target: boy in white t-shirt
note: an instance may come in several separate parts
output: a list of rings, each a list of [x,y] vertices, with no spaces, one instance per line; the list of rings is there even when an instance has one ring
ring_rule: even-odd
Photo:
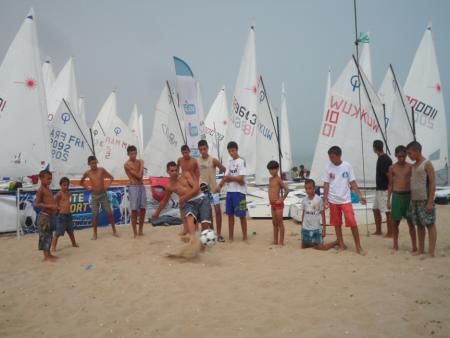
[[[339,242],[335,241],[331,243],[324,244],[323,239],[326,235],[326,227],[325,212],[322,200],[319,196],[315,194],[315,182],[311,179],[306,179],[304,184],[307,195],[302,202],[303,207],[302,220],[301,237],[302,243],[301,248],[310,248],[312,247],[318,250],[328,250],[339,244]]]
[[[342,150],[337,146],[333,146],[328,151],[329,158],[331,163],[326,166],[324,175],[322,179],[324,183],[324,202],[325,208],[330,208],[330,225],[335,227],[336,234],[340,250],[344,250],[345,246],[342,233],[342,213],[344,216],[346,226],[351,228],[352,234],[355,242],[356,252],[363,255],[365,254],[361,247],[358,229],[351,201],[351,192],[350,188],[357,194],[360,200],[361,204],[365,204],[366,202],[359,189],[356,182],[352,166],[347,162],[341,160]]]
[[[229,231],[229,240],[233,242],[234,234],[234,216],[239,217],[241,225],[243,237],[243,241],[247,241],[247,231],[246,212],[247,208],[246,203],[246,196],[247,188],[245,179],[246,171],[245,161],[239,157],[238,150],[238,146],[236,142],[230,141],[227,146],[227,149],[232,159],[229,162],[225,176],[222,179],[217,188],[218,193],[226,182],[228,185],[226,200],[226,214],[228,215]]]

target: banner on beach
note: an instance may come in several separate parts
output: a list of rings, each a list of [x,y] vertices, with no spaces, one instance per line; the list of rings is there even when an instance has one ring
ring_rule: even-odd
[[[71,189],[71,210],[73,217],[73,222],[76,229],[82,229],[92,226],[92,212],[90,203],[91,199],[91,192],[85,189]],[[19,224],[25,233],[30,233],[37,232],[36,221],[41,209],[35,208],[36,191],[30,191],[28,192],[21,192],[19,196]],[[108,189],[107,193],[108,197],[116,224],[127,224],[129,220],[129,212],[128,201],[125,197],[126,187],[113,187]],[[109,222],[104,211],[100,208],[98,223],[98,227],[107,226]]]

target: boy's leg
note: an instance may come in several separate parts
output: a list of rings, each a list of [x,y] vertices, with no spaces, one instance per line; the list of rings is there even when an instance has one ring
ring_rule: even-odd
[[[111,209],[107,210],[105,210],[107,217],[111,225],[113,233],[113,236],[118,237],[118,234],[116,230],[115,223],[112,213]]]
[[[246,217],[240,217],[241,228],[242,230],[243,237],[243,241],[247,241],[248,240],[247,235],[247,222]]]
[[[74,235],[74,232],[67,232],[69,237],[71,241],[72,246],[75,247],[79,247],[79,246],[76,242]]]
[[[429,257],[434,257],[435,255],[435,249],[437,237],[437,232],[436,225],[434,224],[427,226],[429,239]]]
[[[359,233],[358,228],[357,226],[353,226],[355,227],[351,227],[352,234],[354,239],[356,250],[357,253],[363,255],[365,254],[361,246],[360,241]]]
[[[382,231],[381,224],[382,222],[381,213],[379,209],[373,209],[374,221],[375,221],[376,229],[376,231],[372,234],[375,235],[382,235]]]
[[[234,237],[234,221],[235,223],[234,215],[228,215],[229,234],[229,240],[232,241],[233,241]]]
[[[54,251],[52,252],[56,251],[57,242],[58,242],[59,235],[55,233],[53,236],[51,247],[51,251]]]
[[[343,240],[342,227],[343,226],[335,226],[335,231],[340,250],[345,250],[345,245]]]
[[[330,215],[330,226],[334,226],[336,235],[340,250],[345,250],[346,248],[343,240],[342,229],[342,207],[341,205],[333,204],[329,203]]]
[[[145,208],[141,208],[140,210],[139,217],[139,228],[138,235],[141,236],[143,235],[143,228],[145,220],[146,210]]]
[[[132,210],[131,213],[131,224],[133,232],[134,238],[138,237],[137,236],[137,210]]]
[[[393,222],[391,216],[391,212],[387,212],[385,213],[386,217],[387,232],[385,236],[387,238],[391,238],[393,235]]]
[[[94,200],[94,199],[93,195],[92,198],[91,202],[92,218],[93,236],[91,239],[93,240],[97,240],[97,219],[99,212],[99,205],[98,201]]]
[[[335,247],[335,246],[339,245],[339,244],[338,240],[337,240],[333,242],[320,244],[315,246],[314,248],[318,250],[325,251],[330,250],[330,249]]]
[[[424,226],[420,224],[417,225],[418,243],[418,253],[420,254],[424,254],[424,246],[426,231]]]
[[[279,244],[278,243],[278,233],[279,231],[277,223],[277,216],[274,210],[272,208],[271,212],[272,216],[273,232],[273,240],[272,244],[275,245]]]
[[[400,221],[393,221],[393,227],[392,231],[393,237],[393,250],[397,251],[398,249],[398,245],[399,231],[399,227]]]
[[[407,220],[407,222],[409,229],[409,234],[411,239],[412,251],[413,254],[417,253],[417,244],[416,229],[415,227],[410,220]]]
[[[216,224],[216,229],[218,237],[222,236],[221,235],[222,219],[222,215],[221,211],[220,204],[218,205],[214,205],[215,216]]]
[[[283,209],[278,209],[280,210],[276,210],[277,223],[279,232],[279,239],[278,243],[281,245],[284,245],[284,237],[285,231],[283,221]]]

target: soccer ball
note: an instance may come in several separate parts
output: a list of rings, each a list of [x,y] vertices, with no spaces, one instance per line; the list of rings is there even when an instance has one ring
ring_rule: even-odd
[[[217,237],[213,229],[206,229],[201,232],[200,239],[201,244],[206,247],[211,247],[215,245],[217,241]]]

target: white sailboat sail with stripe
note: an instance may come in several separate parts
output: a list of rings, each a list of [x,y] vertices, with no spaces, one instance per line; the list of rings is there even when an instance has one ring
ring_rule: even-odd
[[[292,169],[293,165],[291,147],[291,143],[289,127],[289,121],[287,109],[287,103],[285,87],[283,82],[282,87],[281,104],[280,138],[282,157],[282,172],[288,172]]]
[[[256,152],[257,118],[257,88],[258,76],[256,64],[255,43],[255,34],[254,27],[251,27],[242,60],[232,99],[231,109],[229,113],[230,126],[227,128],[226,143],[233,141],[238,143],[240,156],[245,160],[248,174],[254,174],[256,170]]]
[[[225,87],[223,86],[219,92],[210,109],[204,123],[204,132],[206,136],[206,139],[209,145],[209,151],[212,156],[217,157],[221,162],[224,157],[226,149],[225,138],[229,122],[228,115],[228,106]]]
[[[258,121],[256,137],[256,162],[255,181],[256,185],[267,185],[269,182],[270,174],[267,168],[268,162],[272,160],[279,162],[279,158],[280,156],[277,136],[276,123],[276,118],[273,114],[273,110],[270,105],[264,85],[262,77],[261,76],[257,86],[258,100]]]
[[[170,161],[176,161],[180,156],[180,147],[185,144],[182,129],[182,125],[183,121],[178,119],[177,110],[176,112],[173,97],[167,84],[167,82],[162,91],[159,99],[155,108],[153,127],[151,138],[146,147],[144,153],[144,160],[149,176],[167,176],[166,171],[166,164]]]
[[[45,91],[47,96],[49,94],[55,80],[55,76],[54,72],[53,67],[50,60],[48,59],[43,63],[42,67],[42,71],[44,84]]]
[[[39,53],[39,47],[33,10],[32,9],[25,19],[9,48],[0,67],[0,143],[3,145],[0,150],[0,177],[19,177],[37,174],[49,164],[50,158],[45,91],[42,75],[42,65]]]
[[[128,126],[132,132],[137,138],[138,142],[135,146],[136,146],[138,150],[139,156],[141,156],[143,149],[141,145],[142,141],[141,129],[140,122],[139,120],[140,116],[138,112],[137,104],[134,104],[133,107],[132,112],[128,121]]]
[[[423,37],[417,50],[404,87],[405,93],[414,111],[415,120],[416,140],[422,144],[422,152],[424,156],[431,160],[436,171],[437,185],[448,185],[448,153],[447,130],[446,115],[441,82],[434,44],[432,34],[431,23],[425,31]]]

